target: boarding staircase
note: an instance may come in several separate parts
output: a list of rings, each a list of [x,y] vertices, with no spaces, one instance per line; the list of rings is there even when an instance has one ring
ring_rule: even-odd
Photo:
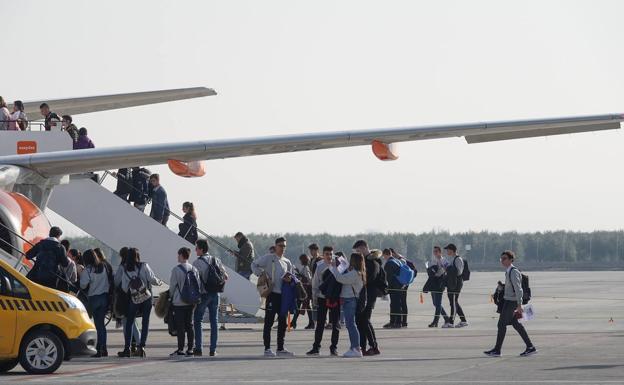
[[[118,250],[125,246],[137,247],[140,251],[141,259],[148,263],[158,277],[168,283],[172,268],[177,264],[177,250],[182,247],[187,247],[194,251],[194,246],[168,228],[157,222],[115,195],[109,190],[96,182],[87,175],[72,175],[69,183],[55,186],[46,206],[114,250]],[[229,278],[222,295],[222,301],[236,309],[236,314],[249,316],[253,319],[260,309],[260,299],[254,284],[226,266]]]

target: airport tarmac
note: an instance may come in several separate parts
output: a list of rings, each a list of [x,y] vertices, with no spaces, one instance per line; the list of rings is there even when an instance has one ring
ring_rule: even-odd
[[[0,379],[0,383],[117,384],[195,384],[199,383],[248,384],[294,383],[299,384],[551,384],[624,384],[624,303],[621,290],[624,272],[529,272],[534,297],[532,301],[537,318],[525,324],[539,351],[537,355],[525,358],[517,357],[524,347],[514,330],[509,328],[501,359],[483,356],[482,351],[491,348],[495,340],[497,316],[488,296],[502,273],[473,273],[471,281],[466,282],[460,300],[470,325],[461,329],[427,329],[433,310],[430,297],[425,295],[423,304],[419,303],[419,292],[425,277],[419,275],[408,296],[410,311],[408,329],[385,330],[380,327],[387,322],[388,302],[378,302],[374,318],[382,356],[358,359],[328,357],[327,334],[323,344],[321,357],[306,357],[305,352],[311,348],[313,331],[297,330],[287,333],[286,347],[297,354],[294,358],[264,358],[260,325],[228,325],[228,330],[221,332],[217,357],[169,359],[168,354],[175,349],[175,339],[162,329],[162,320],[153,317],[147,350],[148,359],[120,359],[116,357],[101,359],[80,358],[64,363],[56,374],[45,376],[26,375],[19,367]],[[122,347],[122,334],[112,328],[109,334],[109,353],[113,355]],[[339,350],[345,351],[348,340],[347,331],[342,329]],[[446,297],[444,303],[448,310]]]

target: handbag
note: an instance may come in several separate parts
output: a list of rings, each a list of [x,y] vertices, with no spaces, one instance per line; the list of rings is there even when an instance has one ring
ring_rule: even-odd
[[[256,286],[261,298],[267,298],[271,293],[274,287],[274,283],[272,278],[275,273],[275,263],[272,258],[272,273],[270,277],[266,271],[262,272],[259,277]]]

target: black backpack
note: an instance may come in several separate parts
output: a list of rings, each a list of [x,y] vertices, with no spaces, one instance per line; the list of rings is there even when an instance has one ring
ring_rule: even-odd
[[[224,272],[220,269],[216,263],[216,257],[213,257],[212,263],[209,263],[202,255],[199,259],[206,263],[207,267],[206,276],[206,280],[202,282],[207,292],[212,293],[216,292],[220,293],[224,291],[225,281],[225,277]]]
[[[522,300],[522,304],[525,305],[531,300],[531,289],[529,285],[529,277],[521,272],[521,285],[523,292]],[[516,269],[518,269],[517,268],[513,266],[511,270]],[[513,286],[512,284],[512,288],[513,290]]]
[[[37,283],[47,285],[57,282],[61,274],[54,251],[50,249],[43,249],[37,254],[34,269],[33,280]]]
[[[467,281],[470,280],[470,275],[471,273],[469,267],[468,262],[465,258],[463,261],[464,263],[464,267],[461,277],[463,281]]]
[[[333,273],[327,268],[323,273],[321,278],[322,282],[319,289],[326,299],[339,299],[341,292],[342,288],[342,284],[337,281]]]
[[[372,285],[377,291],[377,297],[381,297],[388,294],[388,285],[387,278],[385,270],[382,266],[380,260],[377,259],[372,262],[379,264],[379,271],[376,277],[374,277]]]

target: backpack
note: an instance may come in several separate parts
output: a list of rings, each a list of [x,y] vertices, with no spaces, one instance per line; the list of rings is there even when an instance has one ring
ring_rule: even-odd
[[[55,253],[49,249],[43,249],[37,254],[34,269],[33,280],[37,283],[47,285],[54,283],[54,287],[60,275],[60,270],[57,262]]]
[[[266,270],[262,272],[258,278],[256,286],[258,291],[261,298],[267,298],[272,292],[274,285],[272,277],[275,273],[275,263],[272,258],[272,273],[270,277]]]
[[[403,286],[408,285],[412,283],[415,277],[414,272],[409,266],[408,264],[400,260],[396,260],[399,264],[399,273],[397,277],[398,282]]]
[[[322,275],[322,282],[319,288],[320,291],[326,299],[339,299],[341,292],[342,288],[342,284],[337,281],[334,275],[330,270],[331,269],[326,269]]]
[[[212,293],[220,293],[224,291],[225,279],[224,272],[220,269],[216,263],[216,257],[213,257],[212,263],[209,263],[202,255],[199,259],[206,263],[207,267],[206,276],[206,280],[202,282],[207,292]]]
[[[135,304],[140,304],[151,298],[152,294],[143,281],[140,277],[140,273],[143,263],[139,263],[137,268],[137,272],[136,276],[131,277],[128,273],[124,267],[124,271],[129,280],[129,292],[131,301]]]
[[[381,297],[388,294],[388,284],[385,270],[382,268],[380,260],[374,260],[373,263],[379,263],[379,272],[376,277],[374,277],[373,281],[371,286],[377,290],[377,297]]]
[[[185,276],[184,284],[181,290],[178,286],[178,289],[181,296],[181,300],[185,303],[191,305],[195,305],[201,302],[200,287],[198,280],[193,269],[186,270],[182,265],[178,265],[180,269],[184,272]]]
[[[470,272],[471,274],[469,267],[468,262],[465,258],[464,261],[464,267],[463,271],[461,275],[463,281],[467,281],[470,280]]]
[[[521,273],[521,287],[523,291],[522,302],[523,305],[526,305],[531,299],[531,289],[529,285],[529,277],[525,274]],[[512,284],[512,289],[515,293],[515,290]],[[517,269],[516,267],[512,267],[512,270]]]

